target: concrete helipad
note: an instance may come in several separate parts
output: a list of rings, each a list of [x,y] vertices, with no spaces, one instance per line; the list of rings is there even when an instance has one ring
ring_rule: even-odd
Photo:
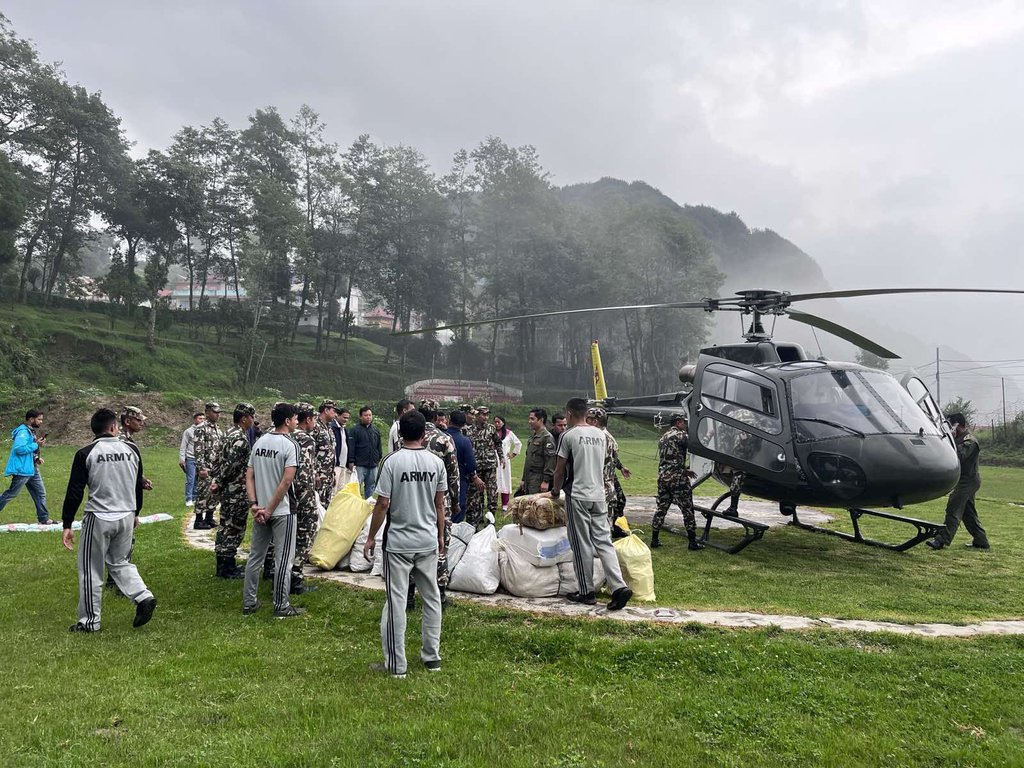
[[[562,598],[520,598],[501,592],[489,596],[448,591],[449,597],[457,601],[522,611],[534,614],[581,618],[603,618],[625,622],[647,622],[676,625],[693,623],[730,628],[756,628],[777,627],[788,630],[831,629],[867,632],[882,632],[929,637],[976,637],[990,635],[1024,635],[1024,620],[1008,620],[986,621],[960,625],[944,623],[906,624],[874,621],[726,611],[695,611],[642,604],[631,604],[621,611],[610,612],[603,605],[587,606],[570,603]],[[379,576],[345,571],[323,571],[307,566],[304,572],[307,576],[383,592],[384,582]],[[778,505],[743,499],[739,513],[744,517],[773,526],[785,524],[788,519],[778,513]],[[654,497],[631,497],[627,503],[626,514],[634,528],[649,526],[655,503]],[[186,516],[184,533],[188,543],[197,548],[213,552],[215,530],[197,531],[192,528],[193,516]],[[832,519],[823,512],[801,509],[801,519],[818,524]],[[666,523],[671,526],[682,526],[682,516],[676,511],[670,513]],[[709,505],[712,500],[697,498],[697,503]],[[211,556],[211,572],[214,564]]]

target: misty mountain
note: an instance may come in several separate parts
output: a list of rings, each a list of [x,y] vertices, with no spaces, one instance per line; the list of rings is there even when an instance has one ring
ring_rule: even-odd
[[[772,289],[791,293],[861,288],[877,283],[877,275],[866,275],[863,284],[831,286],[817,260],[773,230],[750,229],[736,212],[725,213],[706,205],[681,205],[645,182],[603,178],[596,182],[567,186],[558,191],[564,204],[597,211],[614,205],[651,206],[668,209],[687,221],[707,243],[714,262],[724,278],[719,294],[724,297],[745,289]],[[930,337],[931,329],[917,318],[912,303],[897,296],[884,298],[885,311],[878,311],[876,304],[863,299],[818,300],[802,304],[801,309],[840,323],[890,348],[902,358],[891,363],[891,371],[898,376],[913,369],[935,393],[935,354],[938,346],[942,363],[941,399],[944,403],[960,397],[973,401],[986,422],[991,418],[998,423],[1001,417],[1002,386],[1000,369],[995,367],[962,373],[958,371],[971,367],[971,356]],[[802,344],[811,356],[822,354],[830,359],[856,360],[858,348],[840,339],[781,317],[775,330],[777,338]],[[713,344],[739,342],[749,320],[732,313],[716,312],[706,343]],[[1018,411],[1024,396],[1014,379],[1006,379],[1006,399],[1010,416]],[[768,329],[773,318],[766,318]]]

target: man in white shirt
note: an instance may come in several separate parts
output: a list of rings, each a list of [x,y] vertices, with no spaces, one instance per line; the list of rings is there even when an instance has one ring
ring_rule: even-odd
[[[194,449],[194,429],[205,421],[205,413],[196,411],[193,415],[193,423],[183,431],[179,451],[179,466],[185,474],[185,507],[194,507],[194,498],[196,471]]]
[[[394,453],[401,447],[401,443],[399,433],[399,421],[402,415],[415,409],[415,405],[409,399],[402,399],[397,402],[395,408],[395,418],[388,435],[388,453]]]
[[[384,558],[383,576],[387,594],[381,620],[381,635],[384,663],[374,667],[396,678],[405,678],[407,671],[405,647],[406,609],[410,576],[422,595],[422,643],[421,658],[427,671],[436,672],[442,667],[439,650],[442,610],[440,591],[437,580],[438,555],[444,552],[446,473],[444,462],[424,447],[426,420],[420,412],[413,410],[399,418],[399,434],[403,441],[403,447],[383,459],[379,469],[376,489],[377,499],[363,555],[372,562],[376,533],[387,520],[383,540]]]
[[[260,576],[271,540],[273,540],[275,559],[273,592],[274,596],[274,617],[288,618],[305,614],[305,609],[292,606],[289,601],[292,571],[291,566],[295,556],[296,536],[296,517],[291,500],[291,488],[299,462],[299,449],[291,434],[298,424],[296,408],[288,403],[277,403],[271,413],[274,431],[263,435],[253,445],[246,474],[246,491],[255,522],[253,528],[249,557],[246,566],[243,593],[243,614],[252,615],[260,606],[257,595]]]
[[[567,531],[580,590],[567,596],[570,601],[590,605],[596,605],[593,569],[595,555],[600,559],[613,596],[607,606],[609,610],[620,610],[627,604],[633,593],[624,581],[612,541],[608,520],[604,480],[606,437],[603,431],[586,423],[588,404],[584,398],[571,398],[566,405],[569,425],[559,443],[552,493],[552,498],[558,498],[566,477],[566,463],[571,463],[573,474],[571,491],[567,496]]]

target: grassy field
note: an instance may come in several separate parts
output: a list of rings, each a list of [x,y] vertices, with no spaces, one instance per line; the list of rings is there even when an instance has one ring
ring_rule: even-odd
[[[366,666],[378,659],[381,594],[330,584],[299,600],[311,610],[299,620],[275,621],[268,613],[241,617],[239,583],[215,580],[212,555],[185,546],[176,521],[139,528],[136,562],[161,602],[153,621],[140,631],[131,629],[132,608],[123,599],[105,599],[103,631],[95,636],[69,635],[75,607],[75,569],[57,534],[2,534],[0,612],[7,654],[0,690],[0,764],[5,766],[168,765],[382,766],[857,765],[1024,765],[1024,637],[953,641],[836,632],[726,631],[555,619],[457,604],[444,615],[444,671],[432,676],[413,664],[409,680],[397,681],[375,675]],[[981,510],[996,549],[979,561],[954,551],[899,555],[857,547],[861,560],[840,561],[828,537],[776,531],[737,558],[710,552],[688,555],[674,538],[655,557],[659,602],[684,605],[745,600],[756,609],[839,614],[832,601],[857,608],[855,615],[886,616],[900,606],[907,586],[946,604],[946,618],[1019,615],[1020,556],[993,501]],[[180,518],[181,475],[169,450],[147,450],[147,473],[157,486],[146,504],[149,512],[168,511]],[[53,511],[60,509],[71,449],[52,449],[45,468]],[[987,471],[982,496],[1011,492],[1022,475]],[[4,522],[33,520],[32,507],[25,496],[4,511]],[[890,586],[883,607],[868,596],[863,579]],[[410,620],[410,657],[415,660],[417,617]],[[987,577],[995,564],[1008,573],[997,581]]]

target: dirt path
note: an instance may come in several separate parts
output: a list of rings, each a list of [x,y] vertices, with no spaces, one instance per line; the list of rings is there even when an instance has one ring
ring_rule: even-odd
[[[603,618],[626,622],[651,622],[671,625],[698,624],[730,628],[757,628],[778,627],[789,630],[832,629],[867,632],[882,632],[927,637],[967,638],[994,635],[1024,635],[1024,620],[985,621],[962,625],[943,623],[902,624],[889,622],[722,611],[695,611],[632,603],[621,611],[610,612],[603,605],[585,606],[571,603],[561,598],[520,598],[501,592],[489,596],[449,591],[450,599],[543,615],[582,618]],[[384,582],[379,576],[343,571],[323,571],[307,566],[305,572],[307,576],[383,592]],[[778,514],[777,505],[743,499],[741,503],[741,515],[771,525],[785,524],[788,519]],[[632,497],[626,505],[627,516],[634,528],[648,525],[654,508],[654,497]],[[213,552],[215,531],[196,531],[192,529],[192,515],[186,515],[184,533],[189,545]],[[802,512],[801,517],[809,522],[820,522],[830,519],[826,514]],[[668,525],[682,525],[681,515],[677,512],[669,514]],[[699,503],[710,504],[711,499],[695,499]],[[212,556],[209,566],[212,572],[214,564]]]

